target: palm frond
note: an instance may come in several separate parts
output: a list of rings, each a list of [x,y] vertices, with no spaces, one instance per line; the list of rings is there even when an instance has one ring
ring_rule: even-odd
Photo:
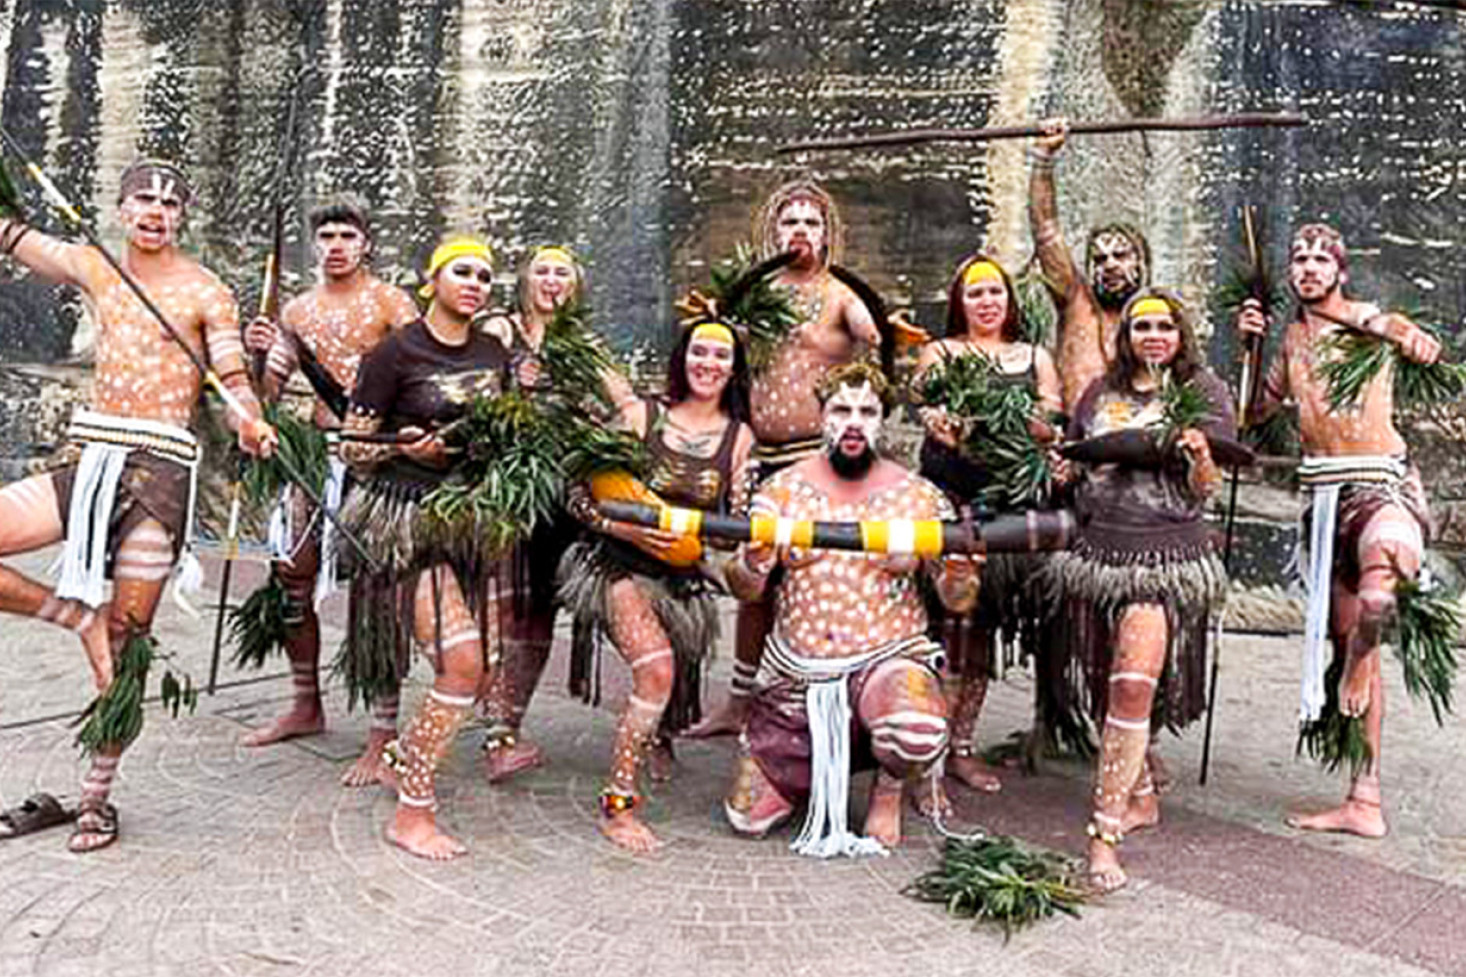
[[[757,264],[751,249],[741,244],[732,258],[716,264],[710,271],[710,283],[705,293],[695,292],[679,303],[679,307],[693,318],[715,319],[739,330],[744,337],[750,369],[757,374],[771,363],[775,353],[800,321],[790,290],[773,284],[773,275],[788,260],[783,256]]]
[[[1078,866],[1072,860],[1056,853],[1031,849],[1011,837],[995,836],[972,841],[949,839],[944,846],[941,864],[937,869],[921,875],[902,890],[919,901],[943,904],[951,915],[999,925],[1007,937],[1018,929],[1061,912],[1075,917],[1088,896],[1078,882]]]
[[[1394,370],[1395,403],[1401,407],[1431,406],[1459,400],[1466,392],[1466,365],[1439,361],[1429,364],[1418,363],[1406,357],[1397,344],[1382,337],[1347,328],[1325,339],[1319,372],[1326,384],[1331,408],[1337,411],[1357,406],[1369,385],[1386,369]]]
[[[229,638],[235,650],[232,660],[236,667],[262,668],[274,652],[284,653],[287,636],[286,623],[288,596],[278,574],[272,569],[266,582],[254,591],[240,606],[229,611]]]
[[[1427,700],[1438,725],[1444,725],[1444,716],[1452,711],[1453,687],[1458,668],[1455,647],[1461,638],[1462,618],[1458,594],[1437,583],[1423,583],[1419,580],[1402,577],[1395,587],[1396,614],[1392,630],[1391,645],[1402,666],[1404,685],[1412,698]]]
[[[1168,441],[1172,440],[1183,431],[1200,427],[1216,416],[1210,400],[1198,386],[1191,382],[1176,382],[1168,373],[1161,387],[1160,396],[1162,411],[1160,426],[1163,437]]]
[[[144,705],[148,676],[156,659],[172,657],[159,652],[156,639],[135,626],[129,628],[126,638],[115,660],[113,680],[109,687],[91,702],[75,722],[82,724],[75,741],[87,754],[94,755],[102,749],[128,745],[140,734],[144,721]],[[186,672],[181,683],[171,669],[167,669],[161,681],[160,692],[163,707],[175,717],[183,706],[193,711],[197,702],[197,690]]]
[[[615,360],[601,339],[589,326],[590,309],[586,304],[576,301],[559,305],[546,329],[540,356],[550,380],[550,388],[562,396],[591,397],[606,405],[603,378],[607,371],[614,368]]]
[[[1346,765],[1351,777],[1358,776],[1372,760],[1372,752],[1365,735],[1362,717],[1344,716],[1339,707],[1339,686],[1343,669],[1343,660],[1337,657],[1325,672],[1324,680],[1326,699],[1319,718],[1301,725],[1294,755],[1308,757],[1320,763],[1331,773]]]
[[[301,419],[281,403],[265,404],[263,411],[264,419],[276,429],[279,442],[274,456],[267,458],[249,456],[245,463],[242,484],[246,497],[256,506],[267,507],[274,504],[282,487],[290,481],[287,471],[287,465],[302,475],[313,492],[319,495],[329,474],[329,457],[325,435],[310,421]]]

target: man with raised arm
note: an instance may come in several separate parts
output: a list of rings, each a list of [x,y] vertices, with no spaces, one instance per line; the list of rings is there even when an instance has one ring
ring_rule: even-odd
[[[300,363],[300,348],[307,350],[347,396],[353,390],[361,359],[394,329],[416,320],[417,308],[407,293],[379,279],[368,266],[373,243],[366,208],[349,199],[335,199],[313,209],[309,215],[318,284],[283,307],[280,326],[261,316],[250,322],[244,339],[251,354],[265,356],[264,393],[271,400],[278,399]],[[281,502],[276,570],[286,591],[286,647],[295,695],[290,710],[265,726],[245,734],[240,741],[247,746],[259,746],[323,730],[324,722],[319,685],[320,634],[316,607],[332,588],[331,547],[322,545],[332,527],[293,486],[288,488]],[[374,721],[363,760],[347,770],[342,781],[352,787],[374,782],[382,746],[396,734],[396,699],[384,696],[374,704]],[[313,421],[323,432],[339,429],[342,420],[319,395],[314,404]],[[340,500],[345,467],[333,457],[325,501]]]
[[[1032,233],[1042,271],[1060,309],[1057,367],[1061,378],[1065,410],[1072,411],[1088,386],[1105,373],[1114,355],[1114,338],[1119,326],[1120,314],[1127,300],[1150,281],[1150,250],[1144,235],[1128,224],[1113,223],[1092,229],[1086,245],[1083,270],[1073,258],[1064,239],[1060,223],[1054,177],[1055,164],[1065,142],[1067,128],[1061,120],[1048,124],[1049,134],[1039,139],[1030,151],[1031,167],[1029,216]]]
[[[833,276],[830,270],[841,244],[842,230],[837,209],[825,189],[802,179],[779,186],[761,210],[755,232],[764,258],[792,251],[796,258],[779,273],[776,283],[790,290],[800,321],[766,368],[753,374],[750,391],[751,424],[756,439],[753,473],[760,481],[821,450],[821,405],[816,391],[831,370],[855,360],[863,348],[878,349],[882,338],[869,310],[852,289]],[[764,598],[739,605],[736,628],[734,673],[728,702],[688,732],[691,736],[735,734],[742,727],[773,611],[770,601]]]
[[[1409,360],[1432,363],[1440,354],[1440,342],[1404,317],[1346,297],[1342,288],[1349,281],[1347,252],[1340,232],[1323,224],[1308,224],[1297,230],[1289,251],[1289,281],[1299,305],[1261,392],[1260,405],[1249,415],[1253,423],[1261,422],[1286,399],[1297,401],[1303,460],[1298,473],[1312,500],[1305,522],[1309,543],[1300,565],[1309,592],[1300,721],[1316,722],[1329,704],[1325,676],[1332,658],[1338,671],[1337,708],[1344,717],[1361,717],[1370,757],[1354,774],[1344,803],[1330,811],[1287,819],[1293,827],[1379,837],[1388,831],[1382,810],[1379,771],[1383,702],[1380,643],[1396,607],[1395,586],[1418,575],[1428,534],[1429,516],[1418,472],[1406,459],[1406,443],[1393,423],[1393,372],[1386,367],[1370,380],[1354,403],[1336,410],[1322,370],[1333,338],[1354,329],[1397,345]],[[1242,334],[1265,335],[1267,322],[1258,302],[1248,299],[1237,320]],[[1333,643],[1331,656],[1324,649],[1326,637]]]
[[[125,643],[147,635],[166,580],[190,535],[199,444],[189,429],[204,381],[197,367],[96,248],[59,241],[13,218],[0,219],[0,248],[44,278],[79,287],[97,322],[94,381],[89,406],[72,417],[68,463],[51,473],[27,478],[0,489],[0,555],[25,553],[64,540],[61,581],[54,589],[0,564],[0,610],[51,621],[80,635],[100,693],[112,685],[115,661]],[[205,358],[241,407],[227,417],[245,451],[259,455],[271,451],[275,432],[261,419],[244,362],[235,299],[216,276],[180,251],[177,240],[193,192],[184,174],[169,162],[142,159],[123,171],[118,200],[126,241],[121,262],[187,344]],[[125,742],[104,743],[93,751],[69,848],[82,853],[110,845],[118,835],[117,809],[107,800]],[[105,590],[108,576],[114,583],[109,601]]]

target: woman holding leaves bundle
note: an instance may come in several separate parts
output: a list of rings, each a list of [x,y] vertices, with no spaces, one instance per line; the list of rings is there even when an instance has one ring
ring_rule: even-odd
[[[433,251],[422,292],[431,302],[424,317],[387,337],[363,362],[347,422],[342,454],[362,482],[346,501],[341,518],[365,543],[380,566],[376,572],[359,569],[353,580],[350,660],[341,663],[353,698],[394,693],[407,668],[398,651],[414,641],[434,662],[435,680],[418,711],[399,738],[387,743],[383,761],[398,790],[398,805],[386,836],[411,854],[430,859],[451,859],[467,849],[436,826],[435,770],[469,712],[490,658],[487,595],[503,540],[489,539],[490,521],[470,507],[460,518],[444,519],[429,511],[433,494],[455,483],[456,471],[474,459],[476,449],[451,453],[449,429],[475,406],[498,394],[506,387],[508,355],[501,341],[472,328],[471,323],[489,296],[493,268],[488,247],[470,238],[451,238]],[[380,433],[396,434],[392,444],[351,439]]]
[[[1204,520],[1205,501],[1221,480],[1212,449],[1236,437],[1228,390],[1204,366],[1182,301],[1170,292],[1148,287],[1129,299],[1122,313],[1114,364],[1083,394],[1068,428],[1072,456],[1085,459],[1074,493],[1079,538],[1071,551],[1056,554],[1049,566],[1053,610],[1086,663],[1090,711],[1102,728],[1090,837],[1089,870],[1092,884],[1103,892],[1117,889],[1128,881],[1115,851],[1124,833],[1159,822],[1159,809],[1147,753],[1153,722],[1179,728],[1203,714],[1207,619],[1225,595],[1226,573],[1213,549]]]
[[[662,843],[639,817],[638,773],[651,745],[699,719],[700,665],[716,638],[716,612],[706,559],[690,539],[671,533],[602,519],[581,496],[575,505],[599,536],[572,546],[561,565],[561,598],[581,624],[595,627],[607,636],[632,670],[632,689],[617,727],[609,785],[600,794],[600,829],[615,845],[634,852],[652,851]],[[734,331],[721,323],[703,322],[687,328],[670,358],[665,401],[631,400],[620,407],[620,422],[644,447],[644,489],[636,490],[641,499],[703,510],[725,512],[747,501],[746,471],[754,437],[748,423],[748,371],[743,343]],[[571,665],[580,675],[590,671],[589,661]]]
[[[1040,505],[1047,494],[1048,466],[1041,443],[1057,440],[1048,418],[1060,409],[1060,381],[1048,351],[1022,339],[1020,305],[1010,275],[994,261],[979,253],[961,263],[948,290],[946,337],[925,345],[919,357],[915,386],[925,403],[918,411],[927,434],[921,449],[921,474],[945,490],[967,518]],[[952,747],[946,771],[977,791],[999,791],[1000,781],[978,756],[972,740],[992,669],[995,632],[1001,628],[1009,642],[1020,636],[1025,651],[1034,651],[1039,616],[1028,581],[1037,559],[1026,555],[991,556],[985,567],[977,608],[967,615],[950,615],[934,605],[933,620],[949,655]]]

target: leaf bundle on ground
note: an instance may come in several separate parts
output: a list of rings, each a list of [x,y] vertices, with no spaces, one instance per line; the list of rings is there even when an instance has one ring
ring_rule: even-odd
[[[1077,917],[1087,895],[1078,882],[1078,867],[1071,859],[1056,853],[1030,849],[1011,837],[995,836],[972,841],[949,839],[945,842],[940,867],[917,878],[902,891],[920,901],[944,904],[950,915],[998,924],[1008,936],[1015,930],[1060,913]]]

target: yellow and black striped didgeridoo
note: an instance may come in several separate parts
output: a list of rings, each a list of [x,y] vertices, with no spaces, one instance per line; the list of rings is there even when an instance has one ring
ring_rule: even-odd
[[[828,522],[756,515],[742,518],[711,513],[702,510],[622,501],[601,501],[597,508],[606,519],[684,535],[733,542],[753,542],[806,549],[830,549],[914,556],[928,558],[951,554],[1042,552],[1067,549],[1074,535],[1075,522],[1069,510],[1029,510],[982,522],[923,520],[879,520],[852,522]]]

